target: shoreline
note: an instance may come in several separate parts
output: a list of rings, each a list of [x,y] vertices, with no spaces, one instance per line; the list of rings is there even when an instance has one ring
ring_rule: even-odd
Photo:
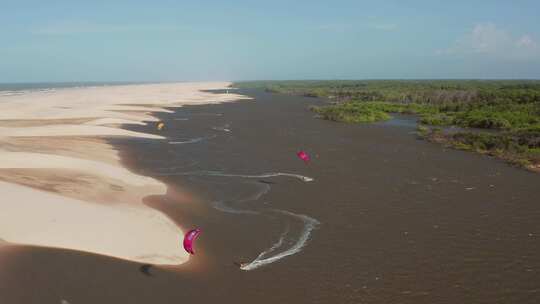
[[[167,185],[153,178],[135,174],[123,165],[118,150],[108,141],[115,138],[126,138],[150,140],[165,140],[163,135],[126,130],[125,125],[145,125],[159,120],[153,114],[159,112],[171,112],[171,108],[187,105],[229,102],[244,99],[242,95],[208,93],[207,90],[226,89],[230,82],[213,83],[176,83],[115,85],[100,87],[66,88],[52,91],[28,91],[21,94],[0,96],[0,189],[7,194],[6,201],[0,220],[0,239],[18,245],[33,245],[84,251],[142,263],[161,265],[177,265],[187,261],[188,257],[178,242],[182,235],[182,229],[166,215],[142,202],[146,197],[167,194]]]
[[[479,155],[444,148],[419,139],[412,133],[415,127],[383,123],[366,125],[338,124],[314,118],[307,106],[322,103],[320,99],[268,94],[260,91],[240,90],[239,94],[252,97],[252,101],[182,107],[171,113],[155,114],[167,127],[158,133],[154,124],[126,126],[130,131],[166,135],[173,141],[203,137],[208,139],[185,145],[169,145],[167,141],[112,137],[108,141],[118,150],[124,166],[134,173],[153,177],[169,185],[166,196],[147,197],[144,203],[165,214],[180,227],[202,229],[204,234],[195,243],[195,256],[179,266],[159,266],[142,269],[143,264],[83,252],[32,246],[13,246],[0,255],[4,262],[0,276],[5,292],[0,292],[1,303],[59,303],[61,298],[73,303],[100,302],[160,303],[183,302],[214,303],[223,299],[243,303],[385,302],[401,299],[405,303],[435,302],[443,296],[454,302],[495,301],[503,296],[511,302],[539,302],[530,293],[536,289],[534,278],[540,263],[535,253],[539,251],[538,232],[540,215],[534,198],[539,196],[538,176]],[[300,218],[271,210],[282,210],[316,219],[319,223],[300,251],[290,255],[309,226]],[[271,172],[286,172],[312,177],[311,183],[285,176],[247,178]],[[271,263],[243,272],[234,262],[252,262],[263,252],[261,259]],[[300,147],[311,154],[313,162],[306,166],[295,154]],[[504,290],[484,290],[485,284],[503,286]],[[212,127],[226,127],[230,132],[216,130]]]

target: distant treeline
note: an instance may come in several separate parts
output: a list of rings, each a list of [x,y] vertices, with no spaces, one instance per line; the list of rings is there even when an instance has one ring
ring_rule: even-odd
[[[270,92],[317,97],[323,97],[340,101],[356,100],[361,101],[378,101],[408,103],[417,103],[438,105],[449,104],[458,104],[483,103],[492,104],[508,102],[515,103],[531,103],[540,102],[540,81],[534,80],[363,80],[330,80],[326,81],[263,81],[241,82],[234,85],[244,88],[257,88],[264,89]]]

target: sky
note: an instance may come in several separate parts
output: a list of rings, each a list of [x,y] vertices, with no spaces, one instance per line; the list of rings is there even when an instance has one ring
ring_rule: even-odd
[[[133,81],[173,81],[303,79],[514,78],[540,78],[540,0],[466,0],[440,1],[436,0],[384,1],[341,0],[251,1],[245,0],[139,1],[135,0],[49,1],[0,0],[0,82]]]

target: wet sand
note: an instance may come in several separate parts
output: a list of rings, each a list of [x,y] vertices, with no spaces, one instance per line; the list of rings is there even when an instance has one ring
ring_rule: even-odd
[[[172,113],[158,113],[167,126],[160,134],[168,137],[167,141],[113,140],[124,161],[135,173],[160,179],[171,186],[168,195],[148,198],[145,203],[162,211],[185,229],[199,226],[203,231],[195,246],[196,255],[188,263],[175,267],[150,267],[148,276],[140,271],[140,264],[73,251],[26,247],[12,247],[13,254],[0,256],[5,267],[0,272],[0,303],[60,303],[62,298],[71,303],[167,303],[182,302],[215,303],[540,303],[540,205],[540,176],[476,154],[451,150],[417,139],[409,122],[394,122],[370,125],[348,125],[314,119],[306,106],[319,103],[317,99],[276,95],[254,91],[241,91],[256,100],[236,103],[183,107]],[[301,251],[250,271],[242,271],[232,262],[251,261],[283,239],[284,253],[304,236],[306,222],[296,215],[304,215],[318,221]],[[276,172],[297,174],[314,178],[310,183],[288,176],[266,177],[241,177],[232,175],[253,176]],[[311,154],[312,162],[307,166],[294,155],[300,148]],[[132,125],[129,130],[158,134],[151,126]]]

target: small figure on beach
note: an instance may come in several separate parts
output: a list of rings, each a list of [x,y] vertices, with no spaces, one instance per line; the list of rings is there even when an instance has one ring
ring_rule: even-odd
[[[165,126],[165,125],[164,123],[160,121],[160,122],[157,123],[157,128],[160,132]]]
[[[183,242],[183,246],[186,251],[187,252],[193,255],[195,254],[193,248],[193,243],[198,236],[200,235],[201,231],[200,229],[191,229],[185,234]]]
[[[141,265],[139,269],[141,273],[142,273],[147,276],[152,276],[151,272],[150,274],[150,268],[154,265],[150,264],[143,264],[145,265]]]

